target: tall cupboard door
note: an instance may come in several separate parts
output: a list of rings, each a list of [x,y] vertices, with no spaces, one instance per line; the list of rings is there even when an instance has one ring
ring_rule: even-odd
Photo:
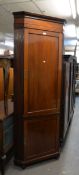
[[[62,64],[62,59],[58,59],[61,48],[61,45],[59,46],[60,39],[62,39],[58,33],[45,31],[35,30],[31,29],[27,31],[25,31],[26,36],[28,36],[28,71],[27,70],[27,61],[25,56],[25,66],[26,64],[24,71],[25,72],[24,77],[24,90],[25,94],[27,89],[27,95],[24,95],[25,100],[24,101],[24,111],[25,109],[24,115],[25,119],[24,126],[24,144],[25,150],[24,154],[26,159],[30,162],[31,159],[35,159],[36,157],[40,157],[40,159],[44,156],[49,156],[49,154],[53,155],[54,151],[55,152],[59,154],[59,101],[60,89],[61,87],[59,83],[61,82],[61,70],[58,64]],[[28,101],[28,107],[26,108],[27,105],[26,100],[27,101]],[[26,47],[25,45],[25,50],[27,50]],[[27,79],[26,77],[28,77],[28,81]]]
[[[58,61],[59,53],[59,36],[57,33],[53,32],[45,32],[37,30],[30,30],[28,33],[28,42],[29,46],[28,53],[28,83],[26,82],[26,78],[27,74],[23,75],[25,76],[25,93],[26,91],[26,86],[28,90],[28,110],[27,108],[28,115],[36,115],[47,112],[52,113],[56,112],[58,110],[57,106],[58,108],[59,89],[57,88],[60,88],[58,82],[59,75],[61,70],[59,70],[59,59]],[[26,110],[26,98],[27,98],[24,94],[25,102],[25,107],[24,109]],[[24,112],[27,114],[26,111]]]

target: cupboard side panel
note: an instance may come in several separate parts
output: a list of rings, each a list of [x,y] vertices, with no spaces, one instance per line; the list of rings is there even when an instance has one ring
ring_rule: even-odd
[[[29,72],[28,67],[28,29],[24,29],[24,71],[23,69],[24,73],[24,117],[28,112],[28,95],[29,97],[28,90],[28,70]]]
[[[14,47],[15,45],[14,50],[14,54],[15,52],[14,59],[14,119],[16,124],[14,130],[14,134],[15,146],[16,144],[15,149],[15,159],[20,159],[24,157],[23,154],[23,149],[24,151],[23,144],[24,146],[23,142],[24,144],[23,135],[23,123],[22,118],[24,107],[24,83],[23,85],[24,73],[23,71],[24,67],[24,30],[22,29],[15,29],[14,34],[14,44],[15,42]]]
[[[61,94],[62,90],[61,92],[62,86],[62,56],[63,52],[62,48],[63,44],[63,40],[62,33],[60,33],[59,36],[59,50],[58,63],[58,84],[57,88],[58,86],[57,97],[57,107],[58,111],[60,111],[61,103]]]

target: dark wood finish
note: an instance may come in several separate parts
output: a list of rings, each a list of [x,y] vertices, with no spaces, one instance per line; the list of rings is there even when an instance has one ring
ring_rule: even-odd
[[[62,144],[64,141],[69,127],[74,113],[75,99],[75,70],[76,58],[75,56],[65,55],[63,57],[63,73],[62,88],[62,102],[61,109],[62,113],[61,111],[60,127],[60,138]]]
[[[32,14],[30,13],[19,12],[14,14],[14,36],[15,40],[14,61],[14,90],[15,94],[14,101],[14,109],[16,125],[15,128],[15,143],[16,147],[15,152],[15,163],[24,167],[29,164],[37,161],[46,159],[54,156],[59,155],[59,127],[60,109],[61,89],[62,67],[62,45],[63,23],[66,21],[59,19],[55,19],[55,18]]]

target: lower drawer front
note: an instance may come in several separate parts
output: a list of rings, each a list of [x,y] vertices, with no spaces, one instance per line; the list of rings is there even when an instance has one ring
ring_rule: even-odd
[[[25,119],[24,122],[24,153],[25,161],[38,158],[38,159],[42,157],[43,156],[51,155],[52,153],[52,155],[58,152],[59,152],[59,116],[55,116],[57,115],[53,116],[47,116],[43,118],[43,116],[41,119],[36,118],[28,119],[29,120]]]

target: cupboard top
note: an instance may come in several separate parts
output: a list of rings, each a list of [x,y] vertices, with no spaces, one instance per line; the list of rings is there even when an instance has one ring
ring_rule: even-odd
[[[47,20],[53,22],[62,24],[66,23],[66,20],[64,19],[57,18],[49,16],[47,16],[39,14],[32,13],[23,11],[19,11],[21,12],[13,12],[14,18],[26,18],[26,17],[42,20],[40,19],[45,20]]]

